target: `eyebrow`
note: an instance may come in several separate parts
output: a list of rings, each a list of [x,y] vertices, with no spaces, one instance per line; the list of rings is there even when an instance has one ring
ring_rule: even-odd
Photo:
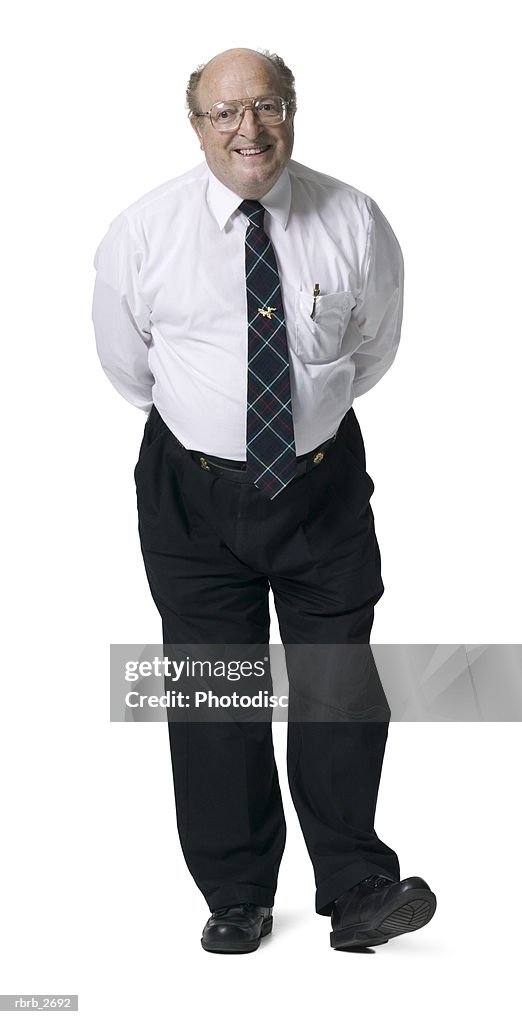
[[[237,98],[225,99],[220,99],[213,102],[211,106],[221,102],[226,103],[245,103],[252,102],[258,99],[279,96],[280,94],[275,91],[269,91],[267,92],[261,92],[258,96],[252,97]]]

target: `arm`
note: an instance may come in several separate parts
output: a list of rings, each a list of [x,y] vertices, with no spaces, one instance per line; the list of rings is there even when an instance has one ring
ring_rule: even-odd
[[[353,358],[355,366],[354,397],[358,397],[372,388],[388,370],[395,358],[400,338],[403,308],[404,270],[402,253],[396,237],[389,223],[375,202],[369,198],[371,218],[365,256],[363,288],[352,317],[360,332],[360,341],[355,350]]]
[[[152,402],[152,387],[154,380],[148,365],[148,348],[152,342],[149,319],[150,310],[141,297],[139,286],[139,272],[142,256],[126,215],[122,213],[112,221],[94,256],[96,275],[92,308],[92,314],[98,354],[103,368],[112,384],[127,401],[145,411],[151,410]]]

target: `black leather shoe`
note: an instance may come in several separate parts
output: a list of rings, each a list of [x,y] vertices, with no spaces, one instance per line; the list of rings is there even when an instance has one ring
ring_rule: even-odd
[[[244,903],[239,905],[221,908],[213,912],[204,928],[201,940],[201,944],[206,951],[218,953],[246,953],[254,951],[259,947],[261,939],[272,930],[273,921],[271,908],[260,907],[251,903]]]
[[[336,949],[360,948],[386,943],[390,938],[422,928],[434,915],[436,907],[436,897],[424,880],[416,875],[399,881],[376,874],[368,877],[335,900],[331,917],[333,931],[330,935],[330,945]]]

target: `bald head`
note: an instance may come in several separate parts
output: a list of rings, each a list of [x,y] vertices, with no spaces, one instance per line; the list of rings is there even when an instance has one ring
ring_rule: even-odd
[[[269,58],[257,51],[247,48],[231,48],[218,54],[208,61],[204,67],[200,77],[200,86],[219,77],[224,72],[235,71],[238,76],[252,67],[258,65],[263,65],[267,71],[273,70],[273,66]]]

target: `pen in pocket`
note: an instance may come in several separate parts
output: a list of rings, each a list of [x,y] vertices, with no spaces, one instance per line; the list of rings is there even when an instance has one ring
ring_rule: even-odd
[[[317,298],[320,294],[320,287],[317,282],[314,287],[313,296],[313,304],[312,311],[310,315],[311,319],[315,321],[316,311],[316,302]]]
[[[310,319],[315,319],[315,303],[317,302],[317,298],[320,294],[320,289],[318,285],[315,285],[313,292],[313,303],[312,310],[310,314]]]

